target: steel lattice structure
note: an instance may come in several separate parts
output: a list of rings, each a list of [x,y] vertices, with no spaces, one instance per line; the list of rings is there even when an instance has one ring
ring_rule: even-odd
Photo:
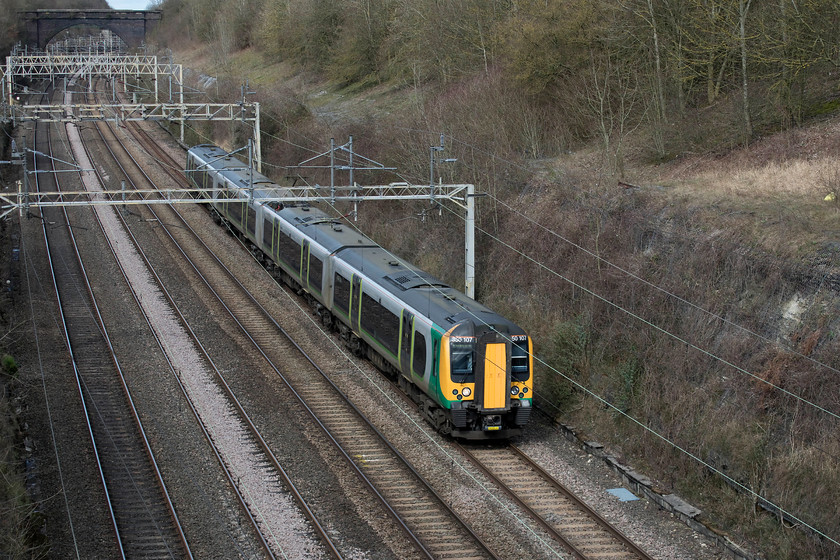
[[[32,121],[65,123],[78,123],[88,121],[112,121],[118,123],[129,121],[166,121],[179,122],[181,126],[181,138],[183,142],[183,126],[186,121],[207,120],[232,121],[241,121],[251,124],[254,130],[255,154],[255,168],[261,170],[260,113],[259,103],[246,102],[237,104],[209,103],[161,103],[157,104],[141,103],[115,104],[32,105],[10,105],[11,119],[13,123]]]
[[[56,206],[112,206],[162,204],[229,203],[229,198],[203,198],[212,195],[212,189],[182,188],[172,188],[164,190],[118,190],[51,192],[27,192],[19,180],[17,194],[0,194],[0,220],[18,210],[21,216],[27,215],[32,208]],[[406,183],[392,183],[387,185],[322,186],[280,187],[276,196],[261,197],[259,201],[266,204],[275,203],[336,201],[357,203],[363,201],[406,200],[429,200],[432,192],[430,185],[413,185]],[[465,244],[465,291],[470,297],[474,297],[475,283],[475,186],[471,184],[439,184],[434,186],[434,199],[438,201],[451,201],[466,211]]]
[[[261,166],[259,103],[246,103],[247,85],[243,87],[241,103],[185,103],[181,65],[159,63],[156,56],[107,54],[79,54],[55,55],[40,53],[22,55],[15,53],[8,58],[3,77],[7,116],[13,123],[34,121],[76,124],[91,121],[111,121],[118,124],[128,121],[171,121],[180,123],[182,142],[184,138],[184,122],[192,120],[241,121],[252,125],[254,130],[253,165],[259,173]],[[352,136],[347,144],[338,147],[332,139],[329,151],[309,159],[295,167],[330,169],[330,186],[283,187],[283,194],[261,198],[259,202],[351,202],[397,200],[429,200],[434,204],[450,200],[466,212],[465,245],[465,292],[474,297],[475,257],[475,187],[471,184],[442,185],[433,183],[435,152],[443,150],[443,144],[431,148],[430,185],[412,185],[404,182],[369,186],[358,185],[353,179],[354,170],[391,170],[353,152]],[[94,75],[112,79],[115,97],[118,77],[125,85],[127,77],[152,76],[155,103],[34,105],[20,104],[14,98],[15,77],[56,79],[65,78],[69,87],[86,78],[92,88]],[[213,194],[200,189],[89,191],[50,193],[31,192],[20,183],[17,194],[0,195],[0,220],[16,210],[27,216],[32,208],[51,206],[131,205],[229,202],[205,197]],[[170,100],[172,79],[178,86],[178,102],[158,103],[158,84],[160,76],[170,77]],[[350,172],[350,186],[338,186],[333,183],[338,170]],[[349,156],[349,166],[336,164],[335,158],[337,151]],[[329,165],[314,165],[315,159],[330,157]],[[361,158],[364,167],[355,167],[353,157]]]
[[[180,140],[184,141],[184,122],[192,120],[240,121],[251,124],[254,130],[256,170],[261,170],[261,145],[259,103],[251,103],[243,101],[237,104],[211,103],[184,103],[182,64],[160,63],[156,55],[86,54],[55,55],[41,52],[32,54],[13,54],[8,57],[3,79],[5,92],[7,116],[13,123],[31,121],[54,122],[75,122],[106,120],[118,122],[151,120],[177,122],[181,124]],[[92,81],[93,75],[109,79],[120,78],[125,86],[128,77],[150,76],[154,87],[154,103],[75,104],[69,105],[30,105],[18,103],[15,97],[14,86],[16,78],[42,78],[46,79],[67,78],[70,85],[84,79]],[[159,103],[158,85],[162,76],[170,80],[169,103]],[[172,102],[172,79],[177,87],[177,102]]]
[[[90,78],[98,76],[108,79],[113,78],[121,78],[125,87],[128,77],[150,76],[153,82],[155,103],[159,101],[158,85],[161,77],[166,77],[170,82],[169,100],[173,95],[171,85],[174,80],[178,90],[177,97],[183,103],[183,70],[180,64],[158,62],[158,56],[146,55],[124,55],[111,53],[95,54],[86,54],[54,55],[47,53],[23,54],[14,54],[6,58],[7,62],[3,80],[6,85],[4,94],[10,106],[14,101],[14,86],[16,78],[43,78],[53,80],[57,78]]]
[[[60,192],[26,192],[21,186],[16,194],[0,194],[0,219],[17,210],[22,214],[33,208],[44,207],[101,205],[105,206],[151,204],[210,203],[230,203],[230,198],[212,198],[212,189],[178,188],[139,190],[64,191]],[[351,202],[397,200],[429,200],[429,185],[412,185],[405,183],[395,183],[387,185],[327,187],[323,186],[279,187],[275,196],[260,196],[259,203],[314,203],[328,200],[332,202]],[[436,185],[436,199],[453,202],[464,209],[468,208],[468,198],[474,194],[474,186],[469,184]],[[265,187],[260,184],[260,190],[265,191]]]
[[[218,120],[227,121],[238,120],[257,124],[259,117],[259,103],[234,104],[214,103],[128,103],[124,104],[83,104],[61,105],[16,105],[12,107],[13,121],[67,122],[100,121],[104,120],[122,122],[127,121],[188,120]]]
[[[93,54],[79,54],[56,55],[45,53],[40,54],[7,56],[6,76],[37,77],[46,77],[92,73],[99,76],[144,75],[181,75],[181,64],[160,63],[157,56],[149,55]]]

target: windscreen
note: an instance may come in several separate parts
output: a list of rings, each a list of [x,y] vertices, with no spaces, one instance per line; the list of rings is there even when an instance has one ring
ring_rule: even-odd
[[[453,336],[450,340],[451,374],[452,381],[458,383],[469,383],[475,381],[475,374],[474,370],[476,339],[473,337],[467,337]]]
[[[530,376],[529,358],[528,349],[528,338],[524,336],[516,336],[512,337],[511,366],[511,375],[513,380],[522,382],[528,380]]]

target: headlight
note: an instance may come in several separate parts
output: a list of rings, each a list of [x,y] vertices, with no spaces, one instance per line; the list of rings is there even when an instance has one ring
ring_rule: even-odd
[[[528,392],[528,387],[524,387],[522,391],[523,395],[524,394]]]
[[[514,386],[511,386],[510,390],[510,394],[513,396],[514,396],[518,395],[519,391],[518,387]]]
[[[471,389],[468,387],[464,387],[462,391],[463,396],[466,397],[470,396],[471,394]]]

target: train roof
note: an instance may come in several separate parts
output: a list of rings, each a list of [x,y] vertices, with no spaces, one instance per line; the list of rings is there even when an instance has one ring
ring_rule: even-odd
[[[503,332],[522,335],[522,329],[513,323],[426,272],[386,251],[372,240],[352,227],[314,207],[306,206],[288,206],[274,212],[296,228],[306,237],[324,247],[327,251],[373,280],[384,289],[446,330],[462,321],[470,320],[480,325],[485,323]],[[203,145],[191,148],[190,152],[198,156],[207,166],[217,170],[232,182],[244,189],[248,188],[248,175],[241,162],[217,146]],[[255,186],[254,199],[269,198],[284,190],[262,174],[254,173],[253,180]]]
[[[310,206],[290,206],[274,212],[292,225],[304,235],[324,247],[330,254],[346,247],[356,247],[377,246],[374,242],[363,234],[339,220],[328,215],[318,208]]]
[[[384,249],[378,247],[355,247],[342,250],[336,256],[375,281],[381,287],[447,330],[461,321],[470,320],[479,325],[485,323],[499,330],[517,334],[523,332],[511,322],[426,272],[396,257]]]
[[[372,240],[351,226],[329,216],[319,209],[310,207],[289,207],[276,212],[309,238],[324,247],[327,251],[373,280],[381,287],[447,330],[458,322],[469,319],[479,324],[486,323],[512,334],[523,332],[511,322],[426,272],[386,251]]]
[[[288,190],[278,185],[261,173],[254,171],[249,175],[247,164],[232,156],[225,150],[214,145],[199,145],[188,150],[203,161],[205,167],[218,171],[220,175],[233,184],[244,190],[249,189],[253,184],[254,192],[254,199],[269,199],[290,195]]]

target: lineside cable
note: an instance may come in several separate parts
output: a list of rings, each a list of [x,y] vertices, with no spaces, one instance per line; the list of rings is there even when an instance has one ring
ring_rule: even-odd
[[[500,205],[554,236],[619,271],[699,311],[768,343],[780,346],[791,353],[836,373],[840,374],[840,370],[804,354],[788,346],[783,345],[732,321],[724,318],[665,289],[652,283],[598,255],[523,214],[494,195],[487,192],[487,196]],[[762,382],[831,416],[840,419],[840,414],[833,412],[770,382],[712,353],[694,345],[640,317],[589,290],[542,264],[483,229],[476,226],[479,231],[513,251],[530,260],[545,270],[610,305],[675,339]],[[447,135],[453,141],[489,154],[492,158],[527,171],[525,167],[494,155],[481,148]],[[448,208],[445,209],[465,222],[464,217]],[[425,133],[429,132],[416,129],[402,128],[407,131]]]
[[[728,481],[745,492],[776,508],[793,520],[834,544],[840,545],[839,541],[801,519],[784,508],[762,496],[746,485],[736,480],[699,457],[666,436],[660,433],[636,418],[628,414],[601,396],[555,368],[535,354],[531,354],[533,358],[549,370],[561,376],[606,406],[629,420],[643,429],[687,456]],[[754,377],[751,373],[697,346],[674,335],[652,323],[613,303],[594,292],[566,278],[501,240],[478,228],[481,232],[542,268],[606,303],[614,306],[635,318],[689,346],[734,368]],[[785,390],[777,387],[778,389],[839,419],[839,416]],[[386,254],[398,258],[386,249],[379,246]],[[355,224],[351,224],[357,231],[364,234]],[[450,209],[447,210],[463,219],[460,215]],[[434,289],[440,291],[438,287],[429,285]],[[477,320],[484,323],[481,319],[474,315]]]
[[[804,358],[814,364],[825,368],[840,375],[840,370],[832,366],[806,355],[790,346],[771,339],[752,330],[736,323],[702,307],[674,293],[645,279],[574,242],[551,229],[543,225],[514,208],[493,194],[487,193],[488,197],[501,206],[521,217],[533,225],[603,263],[660,292],[694,309],[767,343],[779,346],[798,357]]]
[[[476,229],[496,242],[533,263],[543,270],[565,281],[580,290],[613,307],[644,324],[689,347],[740,372],[745,374],[762,383],[810,406],[840,421],[840,415],[786,389],[772,383],[726,359],[681,337],[627,309],[613,302],[590,289],[552,269],[520,250],[480,227],[476,225]],[[458,215],[463,221],[464,217],[447,208],[452,214]]]
[[[487,193],[488,198],[521,217],[535,226],[595,258],[607,265],[707,315],[768,343],[780,346],[790,353],[823,367],[835,373],[840,374],[839,369],[806,355],[790,346],[774,340],[725,318],[643,278],[574,242],[548,227],[543,225],[519,211],[491,193]],[[524,171],[530,171],[527,167],[498,156],[484,149],[449,135],[445,135],[452,141],[481,152],[494,159]],[[432,132],[414,129],[404,129],[408,131],[430,134]],[[467,163],[463,163],[464,167],[477,171],[474,167]]]

